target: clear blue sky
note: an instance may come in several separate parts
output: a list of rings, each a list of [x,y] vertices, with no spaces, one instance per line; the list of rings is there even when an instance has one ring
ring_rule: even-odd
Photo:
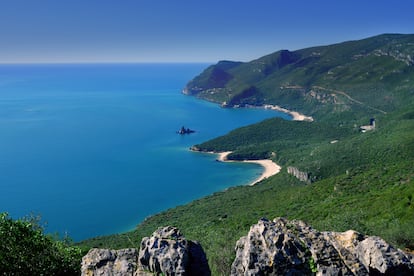
[[[364,38],[383,33],[414,33],[414,0],[408,0],[215,0],[0,0],[0,63],[27,62],[215,62],[223,59],[247,61],[281,49],[293,50],[308,47]]]

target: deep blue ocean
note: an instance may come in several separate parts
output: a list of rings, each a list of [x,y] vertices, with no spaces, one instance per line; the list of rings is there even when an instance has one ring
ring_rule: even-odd
[[[207,64],[76,64],[70,65],[0,65],[0,212],[8,212],[14,219],[31,214],[40,215],[48,233],[67,234],[75,240],[130,230],[146,217],[166,209],[186,203],[232,186],[247,184],[256,178],[263,170],[259,165],[215,162],[216,155],[192,152],[188,150],[190,146],[224,134],[235,128],[276,116],[288,119],[288,115],[269,110],[257,109],[224,109],[215,104],[184,95],[180,92],[187,82],[206,68]],[[179,135],[175,133],[182,125],[197,131],[189,135]]]

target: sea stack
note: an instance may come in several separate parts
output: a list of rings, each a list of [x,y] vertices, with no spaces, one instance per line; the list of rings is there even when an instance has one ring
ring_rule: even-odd
[[[176,132],[181,135],[186,134],[194,133],[195,131],[196,130],[192,130],[188,128],[185,128],[183,125],[179,131]]]

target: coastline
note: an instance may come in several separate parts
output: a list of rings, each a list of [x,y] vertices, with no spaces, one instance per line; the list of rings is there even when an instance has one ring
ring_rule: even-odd
[[[232,153],[231,151],[221,152],[215,152],[211,151],[207,152],[201,151],[199,149],[191,147],[190,150],[193,151],[214,154],[218,155],[217,161],[222,162],[241,162],[258,164],[264,168],[264,170],[260,176],[255,180],[248,185],[252,186],[271,176],[275,175],[281,171],[281,166],[269,159],[255,160],[245,160],[241,161],[235,160],[228,160],[227,156]],[[272,110],[285,113],[291,115],[293,121],[302,121],[313,122],[314,120],[312,116],[307,116],[301,113],[283,108],[277,105],[266,104],[261,106],[248,106],[251,107],[268,109]]]
[[[311,122],[314,120],[313,117],[309,116],[307,116],[296,111],[292,111],[281,107],[280,106],[267,104],[263,106],[263,108],[278,111],[283,112],[288,114],[292,116],[292,120],[297,121],[306,121]]]
[[[248,185],[252,186],[267,178],[276,174],[280,172],[281,168],[279,165],[268,159],[258,160],[246,160],[242,161],[228,160],[227,157],[231,152],[232,151],[228,151],[226,152],[221,152],[217,153],[213,152],[209,152],[209,153],[218,154],[218,159],[216,159],[220,162],[239,162],[252,163],[261,165],[264,169],[264,170],[260,176]]]

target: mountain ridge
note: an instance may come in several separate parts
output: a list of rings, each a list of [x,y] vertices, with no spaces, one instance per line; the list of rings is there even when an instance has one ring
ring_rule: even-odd
[[[329,45],[312,47],[293,51],[281,50],[248,62],[241,62],[221,61],[209,67],[199,75],[187,83],[183,91],[186,94],[196,96],[202,99],[218,103],[228,107],[238,107],[248,105],[276,104],[288,109],[294,109],[318,117],[322,117],[331,112],[343,112],[356,109],[358,114],[369,113],[373,115],[389,112],[401,106],[401,102],[414,86],[414,34],[383,34],[365,39],[348,41]]]

